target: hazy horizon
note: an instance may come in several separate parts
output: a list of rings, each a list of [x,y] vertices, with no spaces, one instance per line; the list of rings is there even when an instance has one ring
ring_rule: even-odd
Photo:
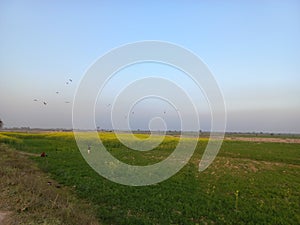
[[[52,1],[5,1],[0,1],[0,118],[6,127],[57,128],[72,129],[72,106],[77,88],[89,67],[101,56],[110,50],[128,43],[146,40],[161,40],[182,46],[199,56],[212,72],[224,97],[227,114],[227,132],[237,132],[300,133],[300,11],[300,3],[296,1],[251,1],[239,2],[235,1],[217,2],[163,2],[155,1],[142,3],[138,1],[122,2],[115,1],[103,2],[92,1],[71,3]],[[147,77],[158,77],[168,79],[181,88],[191,97],[197,110],[202,130],[210,130],[210,108],[204,93],[182,72],[166,65],[152,63],[142,63],[119,70],[101,92],[95,105],[95,124],[102,129],[111,129],[110,116],[114,101],[120,90],[139,79]],[[177,111],[171,104],[161,99],[146,99],[137,103],[128,114],[119,115],[119,120],[128,119],[132,130],[148,130],[150,118],[159,117],[165,120],[166,130],[180,130],[180,124]],[[181,114],[189,118],[189,110],[182,109]],[[153,128],[160,129],[163,125],[156,123]],[[176,98],[176,92],[169,90]]]

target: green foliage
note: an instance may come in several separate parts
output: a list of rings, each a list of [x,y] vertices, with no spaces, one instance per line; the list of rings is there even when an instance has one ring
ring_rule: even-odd
[[[49,172],[59,183],[75,188],[77,195],[91,202],[97,209],[97,216],[103,224],[300,224],[300,219],[300,177],[300,144],[276,143],[260,143],[236,141],[225,141],[218,156],[210,167],[202,173],[198,173],[198,164],[207,143],[207,139],[200,139],[195,154],[187,165],[178,173],[164,182],[154,185],[142,187],[130,187],[117,184],[103,178],[88,166],[78,150],[72,133],[60,133],[23,134],[15,133],[5,133],[6,136],[22,139],[22,144],[11,142],[10,144],[23,151],[38,153],[44,151],[48,154],[48,158],[34,158],[43,170]],[[113,133],[100,133],[99,135],[111,154],[125,162],[136,165],[145,165],[157,162],[167,157],[176,146],[178,139],[174,137],[165,138],[164,142],[153,150],[148,152],[132,151],[118,141]],[[141,139],[148,137],[140,135]]]

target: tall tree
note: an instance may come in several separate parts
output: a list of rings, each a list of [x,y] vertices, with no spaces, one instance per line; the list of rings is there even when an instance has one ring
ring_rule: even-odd
[[[3,123],[1,119],[0,120],[0,130],[3,126]]]

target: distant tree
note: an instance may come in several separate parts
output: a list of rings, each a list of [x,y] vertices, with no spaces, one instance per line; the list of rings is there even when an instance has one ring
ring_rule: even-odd
[[[1,119],[0,120],[0,129],[2,129],[3,125],[3,123]]]

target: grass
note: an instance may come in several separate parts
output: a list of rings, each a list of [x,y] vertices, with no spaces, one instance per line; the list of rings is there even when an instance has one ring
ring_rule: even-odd
[[[198,164],[208,140],[200,138],[195,154],[187,165],[178,173],[169,179],[159,184],[143,187],[134,187],[119,185],[103,178],[90,168],[81,156],[71,132],[33,133],[10,133],[1,132],[0,142],[4,142],[20,150],[32,153],[48,152],[47,159],[38,157],[34,159],[42,170],[48,173],[63,186],[72,187],[78,196],[93,205],[96,209],[96,217],[104,224],[300,224],[300,144],[282,143],[262,143],[235,141],[226,140],[213,164],[202,173],[198,173]],[[125,147],[118,141],[113,133],[100,133],[99,135],[112,155],[125,162],[136,165],[145,165],[160,161],[171,153],[178,141],[177,137],[167,136],[162,144],[153,150],[148,152],[133,151]],[[147,138],[147,134],[135,134],[139,139]],[[87,143],[94,143],[87,135]]]

